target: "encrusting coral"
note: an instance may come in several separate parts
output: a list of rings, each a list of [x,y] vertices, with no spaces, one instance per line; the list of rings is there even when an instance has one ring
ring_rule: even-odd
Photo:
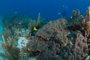
[[[83,21],[83,25],[85,29],[85,36],[87,39],[88,51],[88,55],[90,55],[90,6],[87,11],[87,13],[86,17]]]
[[[36,57],[37,60],[74,60],[72,59],[76,60],[83,59],[82,57],[86,57],[87,55],[87,45],[86,41],[87,41],[81,33],[77,32],[72,32],[70,33],[68,29],[68,23],[66,19],[62,18],[54,21],[51,21],[39,30],[35,36],[35,38],[31,41],[28,43],[28,50],[31,51],[35,51],[33,52],[37,51],[41,51],[40,52]],[[73,33],[75,34],[72,34]]]

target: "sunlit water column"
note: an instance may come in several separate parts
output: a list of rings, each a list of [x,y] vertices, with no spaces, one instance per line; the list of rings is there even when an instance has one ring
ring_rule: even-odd
[[[0,35],[1,35],[3,31],[3,28],[1,24],[2,18],[1,16],[0,18]],[[0,53],[3,53],[3,51],[1,47],[1,44],[0,46]],[[3,44],[3,41],[1,37],[2,36],[0,36],[0,40]],[[0,60],[3,60],[1,58],[0,56]]]

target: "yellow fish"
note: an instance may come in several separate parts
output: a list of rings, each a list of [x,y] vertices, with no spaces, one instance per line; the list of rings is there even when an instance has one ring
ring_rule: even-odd
[[[38,30],[35,26],[34,29],[36,32]]]

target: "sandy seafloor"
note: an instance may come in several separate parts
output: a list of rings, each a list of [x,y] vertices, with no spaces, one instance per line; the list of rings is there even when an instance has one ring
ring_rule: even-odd
[[[2,17],[0,17],[0,35],[2,34],[3,30],[3,28],[1,24]],[[0,46],[0,53],[3,53],[3,51],[1,47],[1,44]],[[1,35],[0,37],[0,42],[3,42],[2,37],[1,39]],[[1,58],[0,56],[0,60],[3,60]]]

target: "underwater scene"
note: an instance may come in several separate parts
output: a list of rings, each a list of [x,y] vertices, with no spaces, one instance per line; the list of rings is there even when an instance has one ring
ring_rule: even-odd
[[[0,60],[90,60],[90,0],[0,0]]]

